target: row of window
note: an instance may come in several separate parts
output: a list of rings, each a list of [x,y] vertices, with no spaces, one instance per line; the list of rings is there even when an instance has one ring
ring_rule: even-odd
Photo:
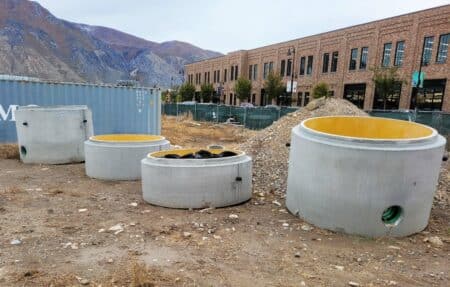
[[[442,35],[440,35],[439,39],[438,50],[436,56],[436,63],[445,63],[447,59],[450,41],[450,33]],[[434,40],[434,36],[429,36],[424,38],[423,50],[422,57],[422,63],[423,65],[427,65],[431,62]]]
[[[368,62],[368,51],[369,53],[368,47],[363,47],[362,46],[360,55],[359,68],[360,70],[364,70],[367,68]],[[359,49],[358,48],[354,48],[352,49],[351,49],[350,53],[349,70],[356,70],[357,66],[358,53]]]
[[[447,59],[450,41],[450,33],[439,36],[438,50],[436,56],[436,63],[445,63]],[[330,64],[330,53],[323,53],[322,69],[322,73],[337,72],[339,53],[336,51],[331,54],[331,67]],[[424,38],[422,56],[422,64],[427,65],[431,63],[434,40],[434,36],[428,36]],[[299,76],[311,75],[313,70],[313,55],[300,57],[299,70]],[[405,50],[405,41],[397,41],[395,44],[395,49],[393,65],[399,67],[403,65]],[[391,65],[393,42],[384,43],[381,65],[386,68]],[[280,67],[280,75],[289,77],[294,73],[292,59],[281,60]],[[369,48],[367,47],[360,47],[359,70],[363,70],[367,69]],[[350,52],[349,71],[357,70],[357,63],[359,48],[353,48]],[[258,64],[249,65],[249,80],[257,80],[258,74]],[[266,62],[263,67],[263,79],[266,79],[269,72],[273,71],[273,62]],[[238,76],[238,65],[231,66],[230,81],[237,80]],[[220,70],[216,70],[214,73],[213,83],[220,83]],[[210,83],[210,72],[204,72],[204,83]],[[195,84],[201,84],[201,73],[195,74]],[[193,74],[188,75],[188,82],[194,83]],[[224,71],[224,82],[227,82],[227,68]]]
[[[248,76],[249,74],[249,80],[257,80],[258,72],[257,74],[258,70],[258,65],[256,64],[252,65],[249,65],[249,71]]]
[[[405,42],[403,41],[397,41],[396,43],[396,47],[394,57],[394,66],[402,67],[404,56]],[[383,52],[381,64],[384,68],[390,66],[391,60],[391,56],[392,44],[390,41],[389,43],[385,43],[383,47]]]
[[[188,81],[190,84],[194,84],[198,85],[202,84],[201,73],[196,73],[195,76],[195,82],[194,79],[193,74],[188,75]],[[238,65],[233,65],[235,66],[231,66],[230,75],[230,79],[231,81],[239,79],[238,78],[239,73],[238,70]],[[213,83],[220,83],[220,70],[216,70],[214,71],[213,72]],[[203,83],[210,83],[210,72],[208,71],[209,72],[204,72],[204,76]],[[227,82],[227,69],[224,69],[223,78],[223,82]],[[255,73],[257,69],[257,65],[256,64],[255,71]],[[256,80],[256,75],[255,78]]]

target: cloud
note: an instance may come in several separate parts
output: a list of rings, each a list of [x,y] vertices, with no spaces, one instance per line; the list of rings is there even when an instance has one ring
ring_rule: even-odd
[[[172,40],[186,41],[202,48],[219,51],[224,53],[241,49],[248,49],[301,37],[415,11],[446,4],[449,0],[411,0],[407,2],[400,0],[358,1],[354,0],[328,1],[321,0],[309,1],[294,1],[281,0],[277,1],[261,0],[199,0],[193,1],[171,0],[162,1],[150,0],[146,1],[138,0],[39,0],[38,2],[52,12],[55,16],[75,22],[111,27],[153,41],[160,42]]]

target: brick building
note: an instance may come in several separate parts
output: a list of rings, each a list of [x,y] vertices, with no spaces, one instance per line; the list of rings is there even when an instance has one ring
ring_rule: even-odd
[[[293,94],[287,93],[279,99],[293,106],[303,106],[310,100],[313,86],[320,81],[328,83],[332,94],[337,97],[342,97],[367,110],[384,108],[384,102],[378,94],[373,84],[371,67],[398,67],[399,74],[407,82],[398,84],[397,93],[387,99],[386,109],[407,109],[415,107],[426,110],[442,110],[450,112],[450,61],[449,57],[450,31],[450,5],[438,7],[341,29],[249,50],[240,50],[218,57],[185,65],[185,80],[195,85],[198,92],[202,83],[212,83],[219,93],[221,102],[227,104],[240,104],[234,93],[235,80],[240,76],[246,77],[252,81],[253,90],[249,101],[256,105],[264,105],[268,104],[263,85],[270,70],[281,74],[286,85],[290,87],[291,81],[296,84]],[[412,85],[412,74],[420,70],[424,75],[423,88],[416,92]]]

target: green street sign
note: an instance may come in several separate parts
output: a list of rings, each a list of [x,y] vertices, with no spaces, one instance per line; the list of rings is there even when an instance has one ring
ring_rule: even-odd
[[[419,71],[414,71],[412,75],[412,87],[416,87],[423,88],[423,83],[425,78],[425,74],[422,70],[420,73],[420,80],[419,77]]]

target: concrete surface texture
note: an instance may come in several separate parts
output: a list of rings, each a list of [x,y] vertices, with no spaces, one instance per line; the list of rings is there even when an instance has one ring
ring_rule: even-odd
[[[441,164],[445,139],[434,130],[421,125],[401,121],[384,119],[379,121],[375,118],[366,118],[375,125],[372,136],[366,134],[368,129],[363,130],[356,128],[364,118],[357,117],[349,118],[355,124],[349,126],[346,120],[346,127],[340,126],[340,117],[310,119],[293,128],[289,165],[286,205],[290,212],[317,226],[335,231],[371,237],[392,236],[405,236],[421,231],[427,226]],[[416,131],[407,134],[401,133],[405,123],[409,125],[407,129]],[[326,119],[321,123],[317,124],[312,121]],[[378,132],[383,128],[389,132]]]
[[[93,136],[85,143],[85,158],[86,156],[85,167],[86,173],[89,177],[107,180],[138,180],[141,176],[141,166],[140,161],[149,153],[157,151],[165,150],[170,148],[170,142],[161,136],[138,134],[114,134],[108,135]]]
[[[17,134],[21,160],[25,163],[60,164],[84,161],[84,141],[90,137],[93,133],[92,113],[87,106],[53,106],[49,107],[27,106],[21,106],[15,112]]]
[[[142,187],[144,200],[152,204],[174,208],[197,208],[222,207],[237,204],[250,199],[252,192],[252,159],[241,151],[235,156],[219,158],[199,159],[172,159],[160,157],[162,154],[154,153],[142,160]],[[178,150],[172,152],[183,153],[191,150]],[[224,150],[216,150],[221,153]]]

